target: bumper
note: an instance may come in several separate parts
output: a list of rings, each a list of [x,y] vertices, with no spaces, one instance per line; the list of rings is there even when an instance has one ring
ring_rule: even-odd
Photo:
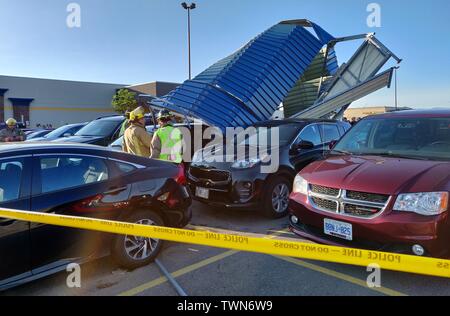
[[[260,206],[261,194],[264,185],[265,175],[262,175],[253,169],[246,170],[226,171],[218,171],[213,169],[211,170],[203,170],[205,176],[199,177],[192,174],[190,169],[187,175],[190,190],[193,199],[209,206],[220,208],[242,210],[251,210],[256,209]],[[208,198],[203,198],[196,196],[196,190],[198,187],[208,189],[209,194]],[[217,171],[226,176],[221,179],[216,175],[212,174]],[[211,177],[206,177],[211,174]],[[200,172],[196,170],[198,174]]]
[[[252,210],[256,209],[261,205],[257,202],[241,203],[230,203],[223,201],[224,202],[217,201],[213,201],[196,197],[193,197],[193,200],[197,201],[203,204],[210,206],[210,207],[227,209],[234,210]]]
[[[366,219],[350,217],[318,210],[312,207],[304,195],[296,194],[291,197],[289,208],[291,216],[294,215],[299,219],[299,223],[294,224],[290,218],[290,230],[300,236],[317,242],[331,245],[411,254],[413,246],[418,244],[424,247],[428,256],[443,258],[448,258],[450,254],[449,247],[450,229],[448,213],[438,216],[428,217],[410,213],[393,213],[388,211],[393,205],[388,206],[388,210],[378,217],[371,219]],[[352,224],[353,232],[353,242],[326,235],[324,231],[324,219],[330,219]]]
[[[170,223],[170,227],[171,226],[175,228],[183,228],[187,226],[190,222],[192,218],[192,212],[191,208],[187,208],[179,210],[174,210],[166,211],[166,215],[169,219]]]
[[[182,228],[188,225],[192,218],[192,212],[191,208],[192,200],[188,188],[184,187],[185,186],[180,186],[177,196],[179,203],[173,208],[163,210],[167,218],[170,226],[178,228]]]

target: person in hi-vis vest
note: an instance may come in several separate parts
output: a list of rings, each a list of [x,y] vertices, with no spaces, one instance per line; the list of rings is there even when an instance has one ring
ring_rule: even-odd
[[[182,134],[180,130],[172,125],[173,115],[167,110],[161,110],[157,115],[157,120],[160,127],[156,132],[153,137],[151,149],[151,158],[164,160],[169,161],[176,163],[181,164],[183,159],[182,156]]]

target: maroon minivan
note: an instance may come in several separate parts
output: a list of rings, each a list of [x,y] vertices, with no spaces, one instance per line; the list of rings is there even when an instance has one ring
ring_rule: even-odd
[[[450,109],[395,112],[367,118],[361,121],[341,139],[325,159],[312,163],[299,173],[295,180],[293,192],[290,198],[290,228],[295,234],[320,243],[377,250],[443,258],[450,258],[450,228],[449,205],[450,179]]]

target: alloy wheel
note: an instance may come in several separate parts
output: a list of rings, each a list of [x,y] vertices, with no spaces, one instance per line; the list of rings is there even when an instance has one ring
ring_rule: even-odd
[[[159,239],[146,238],[144,237],[130,236],[126,235],[124,241],[124,247],[126,252],[128,256],[134,260],[144,260],[150,257],[160,241]],[[136,224],[145,225],[155,225],[154,221],[147,219],[143,219],[136,222]]]
[[[272,196],[272,204],[273,208],[276,213],[283,213],[287,210],[289,201],[289,188],[285,183],[281,183],[277,185],[276,185],[273,191]]]

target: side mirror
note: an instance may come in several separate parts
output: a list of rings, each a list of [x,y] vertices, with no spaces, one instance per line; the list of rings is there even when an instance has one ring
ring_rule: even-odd
[[[312,149],[314,148],[314,144],[312,142],[306,141],[300,141],[298,144],[294,144],[291,149],[290,152],[290,154],[294,155],[295,154],[299,154],[297,153],[301,150],[307,150]]]
[[[338,140],[334,140],[330,142],[329,145],[329,149],[331,150],[335,147],[338,142]]]
[[[304,141],[303,139],[297,146],[298,149],[309,150],[309,149],[313,149],[315,147],[313,143],[309,141]]]

